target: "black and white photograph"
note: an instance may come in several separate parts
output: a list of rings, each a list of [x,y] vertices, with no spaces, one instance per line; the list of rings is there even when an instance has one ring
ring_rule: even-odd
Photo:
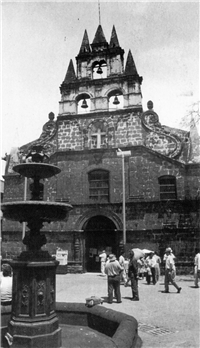
[[[31,2],[19,0],[8,1],[2,0],[1,5],[1,215],[0,291],[1,297],[1,348],[200,348],[200,314],[199,307],[200,291],[200,159],[199,64],[199,1],[114,1],[110,0],[72,1],[35,0]]]

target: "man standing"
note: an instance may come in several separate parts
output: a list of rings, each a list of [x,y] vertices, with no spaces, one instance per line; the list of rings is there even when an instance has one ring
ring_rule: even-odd
[[[180,292],[182,288],[177,285],[174,279],[175,278],[175,274],[176,270],[175,267],[174,256],[171,251],[171,248],[167,248],[166,251],[165,269],[165,293],[169,293],[169,283],[170,283],[177,289],[177,293],[181,293]]]
[[[195,287],[198,288],[199,288],[198,281],[198,280],[200,277],[200,254],[199,249],[196,249],[195,262],[194,260],[195,268]]]
[[[107,257],[107,255],[104,249],[101,254],[99,256],[101,260],[101,272],[104,277],[105,275],[105,268]]]
[[[151,276],[152,276],[152,281],[155,286],[156,282],[155,273],[156,260],[154,256],[154,252],[151,252],[149,256],[146,259],[146,263],[147,265],[150,269],[150,274],[152,275],[148,275],[147,276],[147,282],[149,285],[151,280]]]
[[[120,283],[120,274],[123,270],[123,268],[121,267],[114,254],[110,254],[109,257],[109,262],[106,263],[105,270],[106,275],[107,273],[108,279],[108,303],[112,304],[113,298],[113,289],[117,300],[117,303],[121,303]]]
[[[156,282],[158,282],[160,275],[160,269],[161,259],[159,255],[158,255],[156,251],[154,254],[155,261],[156,259],[155,270],[155,278]]]
[[[125,255],[124,251],[122,251],[119,258],[119,262],[120,266],[124,269],[123,270],[121,273],[121,281],[125,282],[123,283],[126,284],[127,280],[126,275],[125,264],[125,260],[124,255]]]
[[[138,284],[138,265],[137,261],[134,256],[134,251],[132,250],[131,249],[129,253],[130,257],[128,272],[128,277],[129,277],[131,281],[132,295],[132,301],[139,301]]]

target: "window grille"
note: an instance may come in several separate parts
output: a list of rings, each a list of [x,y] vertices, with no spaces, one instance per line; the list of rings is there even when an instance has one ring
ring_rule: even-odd
[[[159,178],[160,192],[160,200],[173,200],[177,199],[176,184],[176,178],[171,176],[164,176]]]
[[[109,202],[109,172],[102,170],[94,170],[88,174],[89,186],[89,197],[92,201],[105,202]]]

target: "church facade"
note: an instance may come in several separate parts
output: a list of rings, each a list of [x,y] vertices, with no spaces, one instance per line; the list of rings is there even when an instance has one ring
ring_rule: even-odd
[[[12,167],[23,160],[34,145],[42,145],[45,153],[49,156],[51,163],[60,167],[62,173],[45,181],[44,200],[69,202],[73,207],[67,221],[46,223],[43,229],[48,241],[45,247],[54,255],[58,248],[68,251],[68,272],[95,272],[100,270],[99,254],[104,248],[108,253],[113,252],[118,256],[121,249],[140,248],[155,250],[162,256],[166,247],[170,245],[181,266],[191,267],[195,250],[199,245],[199,192],[200,176],[199,137],[194,123],[190,132],[161,125],[158,114],[154,110],[153,102],[149,101],[144,111],[142,104],[142,78],[138,73],[131,51],[124,62],[124,51],[120,46],[114,25],[111,33],[110,42],[106,40],[102,27],[99,25],[91,45],[86,30],[76,60],[76,72],[72,60],[70,60],[66,75],[60,87],[61,98],[59,102],[59,112],[56,119],[53,113],[49,113],[49,119],[43,127],[41,137],[21,147],[7,157],[5,180],[4,202],[24,199],[24,178],[13,172]],[[6,259],[18,254],[24,248],[21,236],[21,223],[3,220],[2,237],[2,256]],[[129,156],[118,156],[124,150]],[[28,181],[27,200],[30,195]],[[125,206],[123,210],[123,193],[125,198]],[[125,230],[123,225],[125,220]]]

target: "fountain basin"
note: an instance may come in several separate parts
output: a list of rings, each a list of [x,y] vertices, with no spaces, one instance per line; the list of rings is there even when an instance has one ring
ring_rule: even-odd
[[[3,214],[4,218],[11,220],[22,222],[26,222],[32,220],[32,219],[41,221],[42,222],[60,221],[68,217],[68,213],[73,207],[69,204],[60,202],[38,201],[18,201],[12,202],[3,203],[1,207]]]
[[[56,313],[59,319],[59,322],[62,329],[62,348],[81,347],[97,347],[96,343],[98,335],[102,343],[99,347],[116,348],[133,348],[137,346],[138,340],[138,325],[135,318],[126,314],[109,309],[99,305],[89,308],[82,303],[74,303],[56,302]],[[8,322],[10,314],[8,308],[2,315],[2,334],[6,332],[6,319]],[[83,341],[83,334],[78,335],[81,328],[87,330],[86,334],[90,340],[90,345],[85,345]],[[74,327],[75,336],[67,334],[68,330],[72,331]],[[97,333],[96,338],[94,335],[90,335],[90,332]],[[92,345],[92,341],[96,345]],[[11,311],[11,305],[10,307],[10,313]]]
[[[50,164],[44,163],[36,163],[32,162],[34,163],[24,163],[17,165],[13,167],[13,170],[21,175],[26,177],[29,178],[36,178],[40,179],[49,178],[61,172],[61,169],[58,167]]]
[[[107,336],[109,338],[107,347],[132,348],[136,347],[138,336],[138,325],[137,320],[133,317],[123,313],[109,309],[99,305],[89,308],[85,304],[81,303],[70,303],[56,302],[56,312],[59,319],[59,323],[61,324],[85,326]],[[62,346],[65,347],[64,342],[63,342]]]

